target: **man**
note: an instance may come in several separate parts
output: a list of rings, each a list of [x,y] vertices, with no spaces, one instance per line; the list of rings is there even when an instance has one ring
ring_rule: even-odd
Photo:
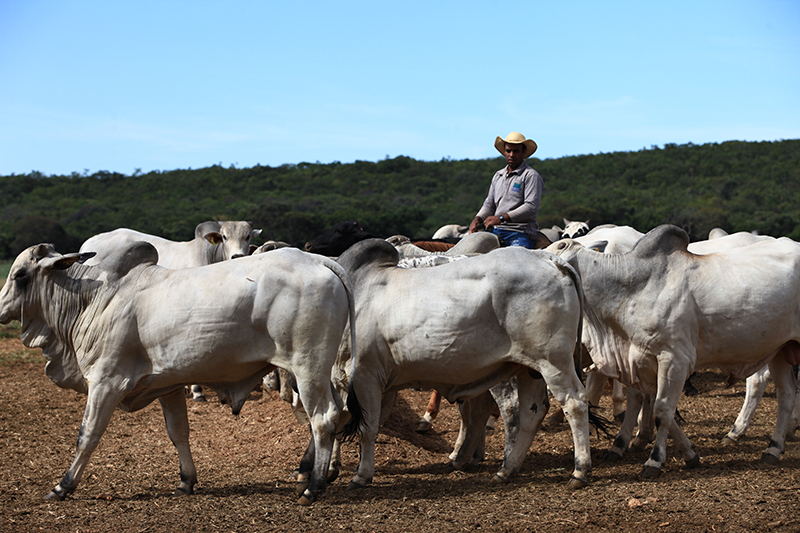
[[[532,140],[527,139],[519,132],[510,132],[505,139],[498,136],[495,141],[494,146],[507,159],[507,166],[499,171],[493,176],[487,197],[482,206],[470,225],[469,232],[472,233],[484,227],[494,233],[508,246],[534,247],[539,226],[536,221],[543,188],[543,181],[538,172],[526,164],[524,160],[536,151],[538,145]]]

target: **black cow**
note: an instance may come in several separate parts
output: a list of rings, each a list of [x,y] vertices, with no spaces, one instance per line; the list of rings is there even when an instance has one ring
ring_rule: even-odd
[[[351,220],[339,223],[309,241],[305,245],[305,251],[317,254],[336,257],[340,255],[351,246],[357,242],[371,238],[381,238],[367,231],[355,220]]]

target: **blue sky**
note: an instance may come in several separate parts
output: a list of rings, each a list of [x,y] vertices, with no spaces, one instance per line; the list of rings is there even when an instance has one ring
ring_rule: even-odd
[[[243,167],[305,162],[374,161],[403,155],[422,160],[494,158],[494,137],[518,130],[539,144],[538,158],[637,150],[670,144],[800,139],[800,4],[797,0],[628,2],[517,2],[423,1],[381,2],[109,0],[0,0],[0,175],[38,171],[48,175],[106,171],[131,173],[215,165]]]

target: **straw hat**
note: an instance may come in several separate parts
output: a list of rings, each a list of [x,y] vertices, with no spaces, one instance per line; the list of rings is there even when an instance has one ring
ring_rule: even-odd
[[[505,155],[504,147],[505,143],[512,144],[523,144],[525,147],[525,151],[523,154],[523,159],[532,155],[537,149],[537,144],[532,140],[528,139],[526,140],[525,136],[518,132],[512,132],[507,135],[505,139],[499,136],[495,140],[494,146],[501,154]]]

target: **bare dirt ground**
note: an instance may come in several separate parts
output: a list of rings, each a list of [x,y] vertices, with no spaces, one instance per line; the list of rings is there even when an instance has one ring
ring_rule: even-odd
[[[670,460],[659,479],[645,482],[636,477],[647,455],[634,453],[615,465],[602,461],[610,442],[593,434],[592,445],[594,469],[591,486],[575,492],[566,487],[573,460],[571,435],[567,425],[538,434],[519,476],[503,488],[487,484],[500,465],[504,436],[500,425],[487,439],[487,461],[469,472],[448,472],[444,464],[459,429],[455,407],[445,404],[432,432],[421,436],[412,430],[429,397],[425,392],[405,391],[378,439],[375,480],[370,488],[354,493],[344,492],[357,464],[358,453],[355,444],[345,445],[342,477],[329,486],[322,499],[309,508],[297,505],[291,473],[298,463],[309,436],[274,392],[254,393],[238,418],[211,393],[206,404],[189,403],[193,451],[200,479],[193,497],[170,497],[179,481],[177,455],[169,440],[157,402],[136,413],[117,412],[92,459],[76,492],[65,502],[46,501],[42,497],[58,483],[71,462],[86,397],[58,388],[44,376],[43,359],[12,336],[0,340],[0,531],[38,532],[285,531],[519,531],[738,532],[743,531],[800,532],[800,443],[790,441],[778,467],[764,467],[758,462],[775,420],[775,390],[770,386],[747,435],[737,447],[723,448],[718,444],[733,422],[744,398],[744,382],[726,389],[724,375],[702,371],[694,381],[701,395],[681,400],[684,428],[702,459],[702,467],[687,471],[675,448],[670,447]]]

